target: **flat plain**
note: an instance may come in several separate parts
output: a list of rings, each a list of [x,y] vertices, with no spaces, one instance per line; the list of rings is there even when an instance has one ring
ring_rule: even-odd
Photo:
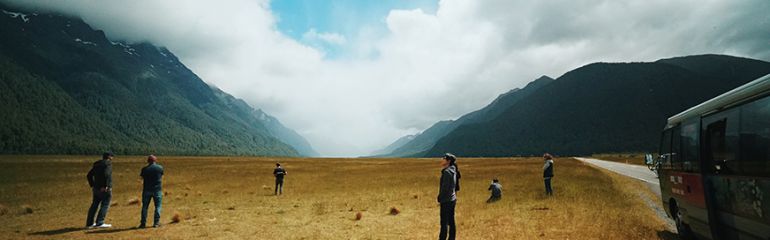
[[[440,173],[439,159],[337,159],[238,157],[205,157],[159,156],[160,163],[165,167],[162,228],[138,229],[140,206],[131,200],[139,199],[141,190],[140,169],[145,164],[142,156],[117,156],[113,164],[114,186],[112,203],[106,220],[114,228],[90,230],[83,229],[91,197],[85,175],[96,156],[0,156],[0,238],[17,239],[435,239],[438,234],[439,210],[436,200]],[[538,158],[460,158],[458,162],[462,175],[456,214],[459,239],[675,239],[661,220],[639,196],[650,193],[639,182],[592,167],[570,158],[555,159],[554,197],[543,195],[542,160]],[[287,171],[284,194],[274,197],[272,172],[275,162],[281,162]],[[495,203],[487,204],[489,182],[496,177],[503,184],[503,199]],[[179,223],[171,223],[174,215],[179,215]],[[399,213],[392,216],[391,208],[397,209]]]

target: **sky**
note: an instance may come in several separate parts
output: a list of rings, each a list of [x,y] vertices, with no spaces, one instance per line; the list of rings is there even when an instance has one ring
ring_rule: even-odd
[[[570,70],[594,62],[639,62],[677,56],[712,53],[746,57],[770,61],[770,0],[579,0],[528,1],[518,0],[392,0],[370,1],[346,0],[225,0],[221,1],[147,0],[126,1],[66,0],[0,0],[42,11],[56,11],[81,17],[95,28],[103,30],[111,40],[134,42],[147,41],[167,48],[205,81],[222,89],[273,115],[305,137],[324,156],[361,156],[384,147],[404,135],[418,133],[439,120],[453,119],[484,106],[499,95],[544,75],[556,78]]]

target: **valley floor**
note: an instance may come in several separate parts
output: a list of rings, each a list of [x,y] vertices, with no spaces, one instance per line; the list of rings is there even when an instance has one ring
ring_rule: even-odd
[[[113,203],[106,220],[115,227],[105,230],[82,230],[91,196],[85,175],[95,157],[61,156],[1,156],[0,164],[0,237],[15,239],[276,239],[434,239],[438,235],[439,209],[436,200],[440,172],[439,159],[341,159],[214,157],[160,157],[160,163],[165,167],[162,228],[134,229],[138,224],[140,207],[130,201],[138,198],[141,190],[140,169],[144,164],[143,157],[117,157],[114,162],[114,182]],[[602,171],[570,158],[555,159],[554,197],[543,196],[542,160],[533,158],[488,158],[462,159],[458,161],[462,176],[457,208],[458,239],[674,239],[673,235],[638,194],[650,194],[638,181]],[[284,196],[273,196],[272,169],[276,161],[281,161],[287,171]],[[496,176],[503,185],[503,200],[487,205],[489,181]],[[181,223],[169,223],[174,214],[181,216]],[[397,208],[400,214],[389,215],[390,208]],[[361,220],[354,220],[357,213],[362,215]]]

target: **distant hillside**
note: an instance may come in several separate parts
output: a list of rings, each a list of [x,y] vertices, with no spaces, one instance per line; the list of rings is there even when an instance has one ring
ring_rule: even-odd
[[[661,130],[667,118],[672,115],[764,75],[770,73],[770,63],[757,60],[720,55],[700,55],[659,60],[651,63],[593,63],[571,71],[507,108],[501,114],[490,121],[464,125],[459,127],[439,140],[431,149],[420,156],[439,156],[445,152],[452,152],[462,156],[492,156],[537,155],[547,152],[563,155],[580,155],[613,152],[651,152],[656,151]]]
[[[437,141],[460,126],[488,121],[498,116],[508,108],[531,94],[542,87],[552,82],[553,78],[543,76],[531,82],[521,89],[514,89],[499,96],[488,105],[481,109],[462,116],[456,120],[440,121],[416,136],[410,141],[395,149],[386,154],[380,154],[384,156],[396,157],[417,156],[433,147]]]
[[[166,49],[146,43],[132,44],[109,41],[102,31],[95,30],[80,19],[53,14],[24,13],[1,5],[3,11],[0,16],[0,107],[3,113],[0,117],[0,154],[95,154],[105,150],[112,150],[120,154],[247,155],[278,156],[298,156],[299,152],[273,135],[273,130],[244,106],[236,106],[224,100]]]
[[[282,142],[288,144],[298,151],[300,155],[308,157],[317,157],[321,155],[315,151],[306,139],[293,130],[285,126],[276,118],[264,112],[260,109],[254,109],[244,101],[229,94],[214,86],[210,86],[212,90],[225,104],[241,113],[246,113],[244,118],[256,120],[252,124],[264,126],[273,137],[275,137]]]
[[[375,151],[370,154],[373,156],[381,156],[389,154],[395,150],[396,149],[403,146],[414,139],[417,135],[408,135],[401,137],[389,145],[382,149]]]

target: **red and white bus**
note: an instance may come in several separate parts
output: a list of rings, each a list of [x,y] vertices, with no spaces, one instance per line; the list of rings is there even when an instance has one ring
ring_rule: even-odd
[[[661,137],[660,154],[656,161],[664,207],[671,218],[675,221],[680,235],[684,238],[723,239],[770,239],[770,75],[766,75],[669,118]]]

